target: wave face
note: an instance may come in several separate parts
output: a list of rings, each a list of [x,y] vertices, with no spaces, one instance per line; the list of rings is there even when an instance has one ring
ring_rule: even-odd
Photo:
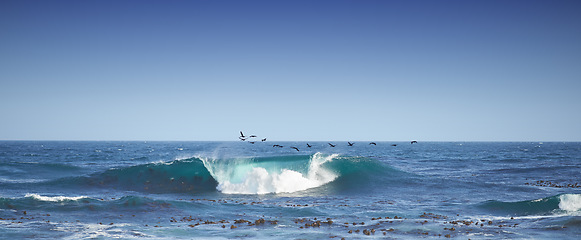
[[[581,194],[563,194],[540,199],[515,202],[487,201],[480,206],[480,207],[493,212],[497,212],[512,215],[519,216],[542,215],[553,215],[558,214],[577,215],[581,215]]]
[[[185,192],[201,192],[214,190],[217,185],[217,183],[207,170],[199,159],[195,158],[189,158],[191,159],[177,160],[167,163],[152,163],[134,166],[125,168],[113,169],[87,177],[83,178],[82,182],[91,186],[116,187],[136,191],[158,193]],[[69,179],[64,181],[70,181]]]

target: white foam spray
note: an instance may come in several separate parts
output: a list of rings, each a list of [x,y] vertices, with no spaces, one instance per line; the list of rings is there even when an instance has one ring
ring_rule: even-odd
[[[560,195],[560,199],[559,206],[560,209],[569,212],[577,212],[581,210],[581,194],[562,194],[564,195]]]
[[[68,196],[57,196],[51,197],[47,196],[43,196],[36,194],[29,194],[31,193],[27,194],[26,193],[25,197],[29,197],[33,198],[37,200],[44,201],[56,202],[67,201],[76,201],[80,199],[87,198],[86,196],[66,197]]]
[[[324,156],[320,153],[315,153],[310,159],[309,167],[306,175],[290,169],[283,169],[279,172],[270,172],[265,168],[239,162],[230,165],[218,164],[214,161],[208,159],[202,158],[204,164],[212,176],[217,180],[219,184],[217,188],[220,192],[228,194],[256,194],[279,193],[291,193],[321,186],[330,182],[337,178],[337,174],[322,167],[323,164],[332,160],[339,155]]]

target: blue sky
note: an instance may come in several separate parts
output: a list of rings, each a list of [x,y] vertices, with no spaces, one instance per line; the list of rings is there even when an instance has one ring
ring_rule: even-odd
[[[240,130],[274,140],[429,141],[581,141],[581,1],[8,1],[0,1],[0,139],[11,140],[236,140]]]

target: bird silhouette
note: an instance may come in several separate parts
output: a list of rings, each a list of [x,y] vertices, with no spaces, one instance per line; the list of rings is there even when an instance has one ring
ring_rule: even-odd
[[[297,151],[298,151],[300,150],[296,147],[289,147],[295,149]]]
[[[242,141],[244,141],[248,138],[242,133],[244,132],[240,131],[240,134],[239,139]]]
[[[337,146],[330,143],[328,143],[331,147],[334,147]]]
[[[348,142],[348,146],[353,146],[354,144],[355,143]]]
[[[309,145],[309,143],[306,144],[308,148],[311,148],[313,146]]]
[[[371,143],[368,144],[370,145],[376,145],[376,143],[375,142],[371,142]]]

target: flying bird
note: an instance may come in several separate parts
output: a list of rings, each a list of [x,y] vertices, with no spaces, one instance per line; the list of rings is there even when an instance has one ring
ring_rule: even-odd
[[[296,147],[289,147],[295,149],[297,151],[298,151],[300,150]]]
[[[413,140],[415,141],[411,141],[411,144],[417,143],[417,141]]]
[[[354,144],[355,143],[348,142],[348,146],[353,146]]]
[[[371,142],[371,143],[368,144],[370,145],[376,145],[376,143],[375,142]]]
[[[397,144],[393,144],[390,146],[397,146]]]
[[[239,139],[242,141],[245,141],[247,139],[245,135],[244,135],[242,131],[240,131],[240,135]]]
[[[337,146],[330,143],[328,143],[331,147],[334,147]]]
[[[239,139],[242,141],[244,141],[250,138],[256,138],[257,136],[255,135],[245,136],[241,130],[240,133]]]
[[[309,145],[309,143],[306,144],[308,148],[311,148],[313,146]]]
[[[266,138],[264,138],[260,141],[264,142],[268,139]]]

